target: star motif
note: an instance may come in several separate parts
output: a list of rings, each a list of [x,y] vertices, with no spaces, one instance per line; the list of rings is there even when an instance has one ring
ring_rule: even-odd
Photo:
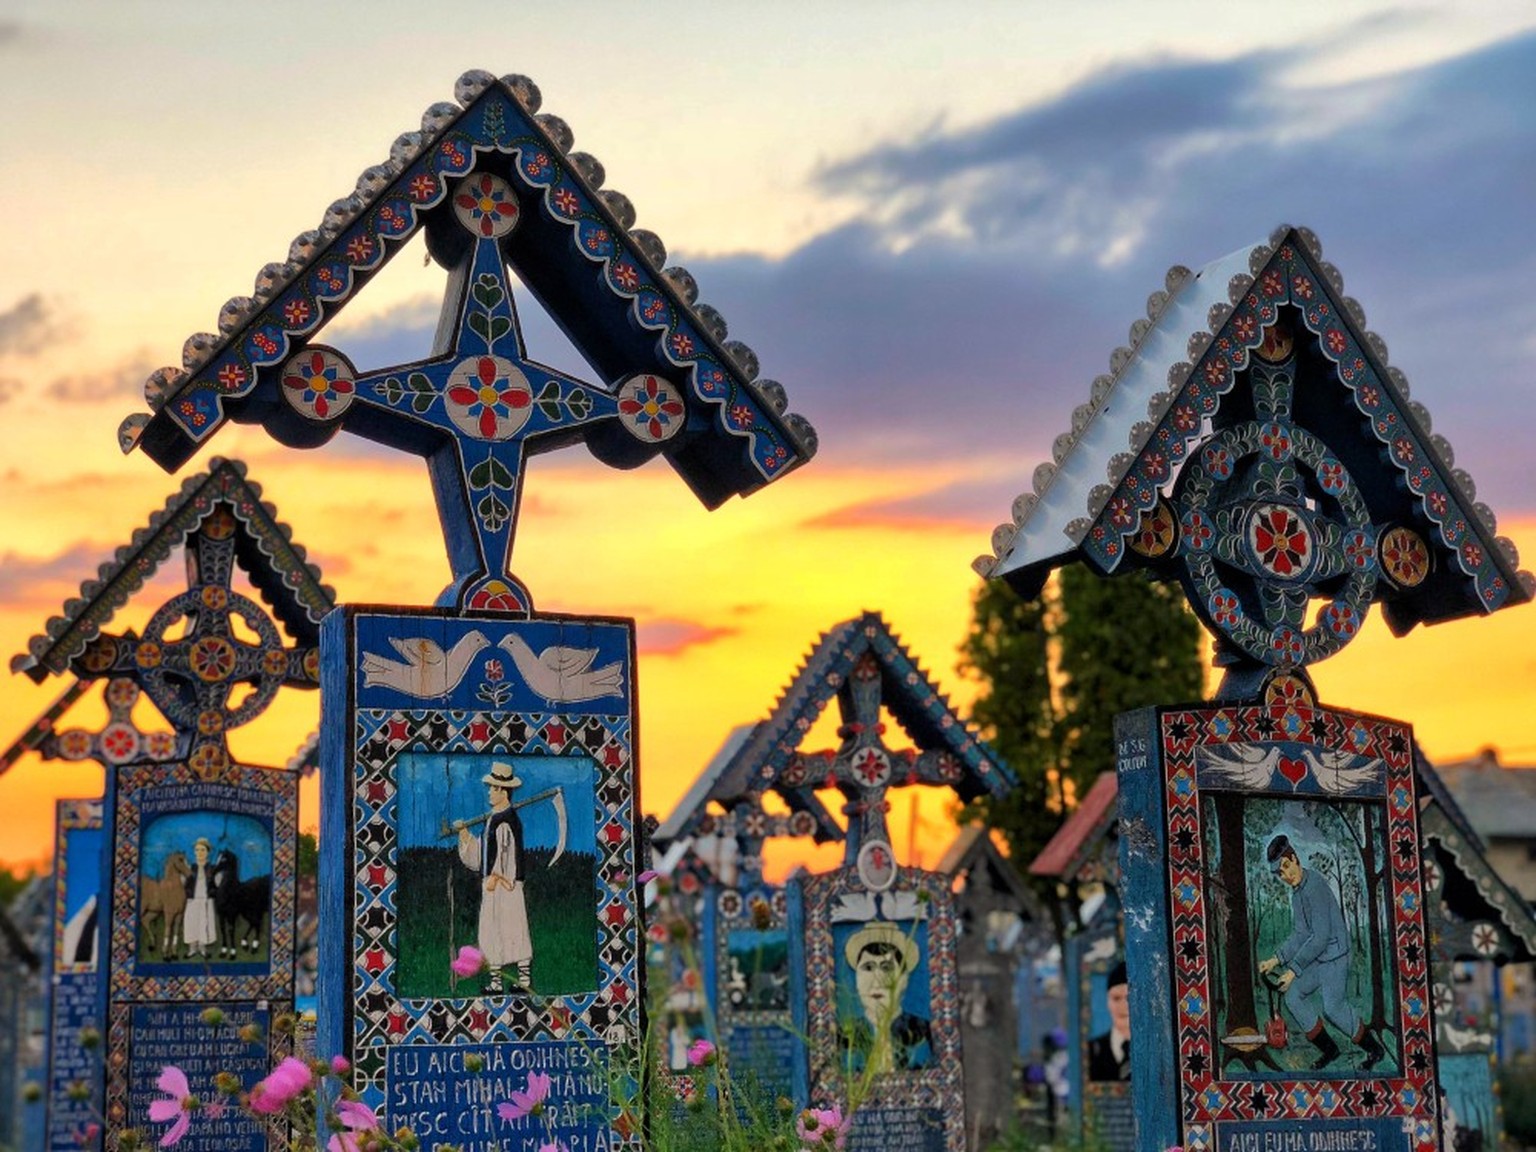
[[[371,779],[365,786],[365,796],[368,803],[375,806],[382,804],[387,799],[388,791],[386,783],[380,779]]]
[[[627,985],[622,981],[617,981],[609,988],[609,998],[614,1005],[623,1005],[627,1003],[629,999],[629,990]]]
[[[1179,718],[1169,724],[1168,733],[1171,740],[1175,743],[1182,743],[1190,736],[1190,726],[1186,720]]]
[[[1407,750],[1406,742],[1401,732],[1397,731],[1393,731],[1389,736],[1386,743],[1389,751],[1395,755],[1403,755]]]
[[[544,738],[551,746],[557,749],[563,746],[568,739],[568,732],[565,726],[558,722],[550,722],[544,730]]]
[[[490,1012],[483,1008],[473,1008],[469,1013],[469,1027],[474,1033],[483,1035],[489,1028],[490,1020]]]
[[[617,927],[622,925],[626,917],[626,910],[622,904],[615,902],[609,904],[603,911],[604,918],[608,926]]]
[[[623,829],[616,822],[609,822],[602,830],[602,834],[604,839],[608,845],[618,845],[623,841],[624,835]]]
[[[407,1031],[407,1020],[405,1014],[400,1012],[390,1012],[388,1019],[388,1029],[390,1033],[397,1036],[402,1035]]]
[[[1198,962],[1202,954],[1202,947],[1200,941],[1192,936],[1182,941],[1179,947],[1181,958],[1190,963]]]
[[[1421,961],[1422,951],[1420,945],[1414,941],[1404,946],[1403,950],[1405,957],[1410,965],[1417,966]]]
[[[1368,1085],[1362,1090],[1360,1098],[1362,1107],[1368,1111],[1374,1111],[1378,1108],[1380,1100],[1377,1090],[1372,1085]]]
[[[1267,1113],[1271,1107],[1271,1102],[1268,1090],[1262,1087],[1256,1087],[1251,1091],[1250,1102],[1253,1110],[1261,1115]]]
[[[481,718],[471,722],[466,730],[466,736],[470,743],[478,748],[490,741],[490,724]]]
[[[1195,1077],[1203,1077],[1208,1063],[1205,1053],[1201,1051],[1196,1051],[1185,1060],[1186,1066]]]
[[[1405,857],[1409,857],[1413,854],[1415,847],[1415,842],[1413,838],[1405,835],[1398,838],[1395,844],[1395,849],[1398,855]]]
[[[366,949],[363,956],[363,965],[366,971],[371,975],[377,976],[382,972],[386,964],[386,958],[383,949],[378,947]]]
[[[1172,837],[1173,845],[1182,853],[1188,853],[1193,849],[1197,841],[1195,834],[1190,828],[1182,827]]]
[[[610,742],[604,746],[601,752],[603,766],[607,768],[618,768],[622,763],[623,758],[622,751],[616,743]]]
[[[407,722],[402,718],[394,718],[387,722],[388,739],[391,744],[404,743],[408,736],[409,728]]]
[[[1326,743],[1329,735],[1329,725],[1326,719],[1321,716],[1317,716],[1311,721],[1310,730],[1314,743]]]
[[[383,865],[371,864],[367,868],[367,886],[375,890],[382,889],[387,882],[387,870]]]
[[[1261,739],[1273,739],[1278,729],[1276,719],[1268,713],[1261,713],[1254,719],[1254,728]]]
[[[1422,1050],[1415,1050],[1409,1058],[1409,1063],[1414,1072],[1423,1073],[1428,1069],[1429,1063],[1427,1056]]]

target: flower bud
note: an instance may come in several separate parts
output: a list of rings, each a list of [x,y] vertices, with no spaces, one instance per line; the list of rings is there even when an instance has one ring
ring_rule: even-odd
[[[263,1038],[263,1031],[260,1025],[255,1023],[249,1023],[239,1028],[239,1036],[242,1041],[249,1044],[259,1043]]]
[[[101,1031],[93,1027],[86,1027],[81,1029],[78,1035],[78,1042],[83,1049],[91,1050],[100,1046],[102,1039]]]
[[[224,1025],[226,1017],[222,1009],[210,1006],[201,1012],[199,1018],[204,1025],[215,1028]]]

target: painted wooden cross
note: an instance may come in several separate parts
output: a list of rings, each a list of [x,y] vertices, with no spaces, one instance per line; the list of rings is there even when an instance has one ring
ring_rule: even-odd
[[[450,276],[439,322],[437,344],[428,360],[359,374],[339,351],[314,344],[287,361],[280,374],[282,399],[309,420],[340,421],[346,429],[377,443],[426,455],[455,580],[440,602],[491,611],[531,612],[533,603],[525,586],[510,573],[510,557],[527,456],[583,440],[587,424],[614,420],[639,442],[660,443],[683,429],[686,408],[676,387],[659,376],[638,373],[611,392],[527,360],[513,299],[511,279],[502,247],[520,219],[517,197],[505,179],[488,173],[474,173],[459,181],[452,195],[453,216],[469,241]]]
[[[140,638],[131,631],[99,634],[71,664],[71,670],[82,679],[111,678],[107,699],[120,699],[112,721],[96,739],[111,763],[166,759],[163,737],[147,736],[141,748],[136,730],[118,712],[124,707],[130,710],[141,688],[176,730],[174,752],[201,776],[217,776],[230,762],[226,731],[255,719],[284,685],[315,687],[318,682],[318,649],[313,646],[286,646],[276,624],[260,605],[230,588],[235,565],[236,518],[227,505],[219,504],[186,539],[187,589],[168,600],[154,613]],[[118,751],[127,751],[133,745],[129,759],[110,759]],[[255,640],[244,639],[237,623]]]
[[[695,835],[729,838],[735,841],[737,875],[733,886],[742,892],[763,886],[763,849],[768,839],[783,837],[805,838],[814,837],[819,828],[816,816],[809,810],[773,813],[764,810],[762,792],[752,792],[720,814],[706,814],[700,817],[692,830]]]
[[[895,870],[890,846],[888,790],[892,787],[925,784],[953,787],[965,774],[961,762],[946,749],[890,751],[883,742],[882,703],[882,680],[879,660],[872,651],[863,653],[837,695],[842,723],[838,733],[843,742],[836,751],[797,753],[779,780],[783,788],[837,788],[847,801],[843,812],[849,817],[845,842],[845,864],[882,873]]]

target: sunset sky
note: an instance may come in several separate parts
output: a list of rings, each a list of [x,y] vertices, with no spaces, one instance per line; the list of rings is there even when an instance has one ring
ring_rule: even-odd
[[[825,2],[238,6],[14,0],[0,7],[0,105],[8,111],[0,162],[0,651],[8,660],[183,480],[115,446],[118,421],[145,408],[141,384],[273,260],[471,68],[526,73],[655,233],[821,434],[818,458],[779,484],[708,513],[661,462],[628,474],[608,470],[577,448],[532,464],[513,564],[542,609],[638,619],[643,804],[664,815],[733,726],[762,718],[822,629],[876,608],[960,704],[972,693],[953,671],[976,579],[969,567],[1173,262],[1197,267],[1290,222],[1312,230],[1528,566],[1536,562],[1536,404],[1536,13],[1508,3],[1293,2],[1281,9],[1225,3]],[[184,471],[205,469],[213,453],[241,458],[344,602],[429,604],[448,579],[424,465],[344,437],[310,453],[283,448],[258,430],[229,426]],[[1508,762],[1536,763],[1536,612],[1527,607],[1392,639],[1379,623],[1315,673],[1326,702],[1410,720],[1431,758],[1454,760],[1492,743]],[[428,350],[444,278],[417,241],[325,333],[359,366],[402,361]],[[35,862],[49,851],[53,797],[100,794],[100,769],[27,759],[0,780],[0,861]],[[317,722],[317,697],[294,693],[232,744],[244,760],[280,764]],[[66,686],[9,677],[0,696],[1,746]],[[553,325],[523,297],[523,329],[532,358],[590,377]],[[141,621],[182,583],[171,565],[113,628]],[[938,830],[919,854],[931,865],[945,846]]]

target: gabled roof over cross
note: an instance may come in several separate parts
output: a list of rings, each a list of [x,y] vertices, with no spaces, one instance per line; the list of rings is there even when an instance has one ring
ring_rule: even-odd
[[[1335,652],[1356,633],[1371,602],[1379,602],[1393,632],[1524,602],[1536,586],[1474,488],[1399,370],[1389,367],[1387,351],[1309,231],[1282,226],[1264,243],[1240,250],[1195,272],[1175,266],[1093,388],[1025,492],[974,567],[986,577],[1003,577],[1030,595],[1056,566],[1080,559],[1104,574],[1142,566],[1180,577],[1194,606],[1234,660],[1295,668]],[[1322,606],[1311,625],[1309,604]]]
[[[729,808],[742,799],[774,789],[797,811],[821,811],[814,792],[821,787],[837,788],[848,800],[847,861],[853,863],[864,843],[888,840],[885,793],[889,787],[916,784],[949,786],[964,800],[1005,793],[1015,782],[1011,772],[966,725],[878,613],[868,612],[828,630],[816,643],[764,722],[760,722],[722,765],[716,765],[707,797]],[[842,719],[838,749],[806,753],[799,746],[822,712],[835,699]],[[894,718],[916,747],[892,753],[883,740],[882,708]]]
[[[708,507],[753,491],[809,459],[817,443],[811,425],[785,410],[784,388],[757,375],[758,359],[746,345],[729,339],[719,312],[698,301],[695,280],[685,269],[665,266],[665,247],[655,234],[633,228],[635,212],[624,195],[602,188],[604,169],[592,156],[571,150],[571,131],[557,116],[541,115],[539,91],[528,79],[469,72],[456,85],[457,104],[434,104],[419,130],[398,137],[386,161],[363,172],[353,193],[331,205],[319,229],[295,238],[286,262],[262,268],[252,296],[231,299],[220,313],[219,332],[189,338],[181,367],[160,369],[145,385],[153,415],[130,415],[119,432],[125,452],[139,447],[168,470],[178,468],[228,420],[261,423],[278,441],[301,448],[320,445],[341,429],[428,459],[455,580],[443,601],[480,610],[530,612],[532,599],[510,572],[509,560],[526,456],[580,442],[609,465],[629,468],[662,454]],[[429,252],[450,274],[434,348],[417,362],[363,370],[315,337],[413,235],[424,230]],[[514,274],[551,315],[598,376],[592,384],[533,362],[525,354],[513,298]]]
[[[10,666],[37,681],[71,672],[84,680],[106,678],[116,699],[114,719],[126,717],[141,688],[176,730],[178,754],[199,771],[215,776],[228,762],[226,731],[256,718],[282,686],[318,687],[319,624],[335,604],[333,593],[253,482],[246,478],[244,464],[215,457],[208,472],[194,477],[82,586],[80,592]],[[158,607],[140,636],[130,631],[115,636],[104,631],[118,610],[150,580],[178,545],[184,546],[188,588]],[[288,634],[288,644],[265,609],[232,588],[235,567],[244,571]],[[163,750],[144,745],[126,759],[164,759]],[[115,742],[112,723],[99,736],[103,749]],[[126,747],[127,731],[120,731],[115,741]]]

